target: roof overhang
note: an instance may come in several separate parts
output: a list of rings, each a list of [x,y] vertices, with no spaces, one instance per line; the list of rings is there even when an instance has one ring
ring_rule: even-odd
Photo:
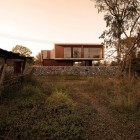
[[[94,43],[96,44],[88,43],[56,43],[53,45],[57,46],[55,45],[76,45],[80,46],[78,45],[82,46],[86,45],[97,46],[103,46],[103,44],[100,44],[96,43],[98,44]]]
[[[54,58],[54,60],[75,60],[79,61],[90,60],[103,60],[105,58]]]

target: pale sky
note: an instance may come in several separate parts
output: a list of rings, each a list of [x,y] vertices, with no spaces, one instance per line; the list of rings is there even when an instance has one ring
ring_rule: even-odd
[[[22,45],[28,47],[33,53],[35,55],[42,50],[51,49],[54,43],[94,43],[94,44],[103,42],[99,39],[99,37],[105,28],[105,23],[103,18],[103,14],[98,14],[98,10],[95,7],[95,3],[90,0],[0,0],[0,48],[10,51],[16,45]]]

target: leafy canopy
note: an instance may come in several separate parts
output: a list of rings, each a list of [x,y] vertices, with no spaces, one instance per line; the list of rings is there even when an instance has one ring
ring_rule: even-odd
[[[108,48],[114,47],[116,48],[114,52],[114,53],[117,52],[117,58],[120,65],[123,64],[124,66],[124,63],[120,63],[125,61],[127,61],[131,59],[131,55],[136,49],[140,48],[139,41],[140,43],[140,0],[93,0],[96,1],[96,8],[97,8],[99,12],[105,12],[104,19],[106,21],[106,25],[107,29],[104,31],[100,37],[104,39],[104,42]],[[125,48],[123,40],[127,41],[126,46]]]
[[[12,51],[16,53],[18,53],[22,55],[23,56],[30,57],[32,53],[30,49],[24,46],[20,45],[15,45],[17,46],[13,47]]]
[[[97,7],[99,12],[105,12],[104,20],[106,21],[106,27],[108,27],[108,31],[107,29],[104,33],[104,35],[110,35],[108,36],[116,39],[120,39],[122,37],[126,37],[134,35],[138,33],[140,28],[140,0],[96,0],[96,7]]]
[[[41,53],[38,53],[35,58],[35,64],[38,65],[42,65],[42,58]]]

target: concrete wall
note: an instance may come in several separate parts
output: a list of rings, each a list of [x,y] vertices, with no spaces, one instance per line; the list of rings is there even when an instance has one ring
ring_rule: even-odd
[[[113,67],[97,66],[92,67],[90,66],[78,66],[80,67],[76,66],[77,67],[73,66],[49,66],[39,67],[36,66],[32,67],[32,74],[39,75],[71,75],[88,76],[96,76],[100,75],[107,76],[115,76],[117,73],[118,67],[114,67],[112,66]]]

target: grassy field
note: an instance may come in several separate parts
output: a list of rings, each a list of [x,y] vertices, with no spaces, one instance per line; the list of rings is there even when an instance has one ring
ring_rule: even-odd
[[[129,82],[128,79],[119,78],[97,77],[90,77],[68,76],[48,76],[44,77],[36,76],[28,76],[23,79],[21,83],[16,84],[11,87],[5,88],[2,93],[0,103],[0,140],[18,140],[16,139],[24,140],[36,140],[34,139],[41,140],[110,140],[136,140],[140,139],[140,79],[133,79]]]

